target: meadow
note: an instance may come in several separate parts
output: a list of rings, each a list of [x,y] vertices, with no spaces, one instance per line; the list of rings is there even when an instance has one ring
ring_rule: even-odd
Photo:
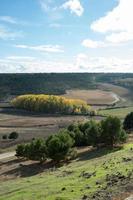
[[[117,108],[107,109],[99,110],[98,113],[99,115],[106,116],[113,115],[111,116],[116,116],[122,119],[124,119],[128,113],[133,112],[133,107],[123,107],[121,108]]]
[[[97,151],[93,150],[90,148],[82,148],[78,149],[78,158],[68,163],[63,164],[63,163],[58,166],[55,166],[51,163],[47,163],[43,165],[39,165],[37,162],[19,160],[15,158],[10,159],[1,161],[1,165],[0,178],[1,182],[0,187],[0,200],[27,200],[34,200],[38,199],[43,200],[69,200],[94,199],[99,199],[104,200],[109,199],[109,194],[113,200],[124,199],[132,193],[133,186],[132,183],[132,175],[133,167],[132,163],[133,157],[133,145],[132,140],[126,144],[125,144],[123,148],[117,148],[113,150],[102,149]]]

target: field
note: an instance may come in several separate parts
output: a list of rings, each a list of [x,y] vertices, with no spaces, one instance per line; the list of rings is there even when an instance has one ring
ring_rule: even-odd
[[[86,116],[70,116],[48,115],[38,114],[22,111],[17,110],[13,109],[9,108],[11,109],[1,109],[0,112],[0,152],[4,151],[5,148],[13,146],[21,142],[27,142],[31,140],[34,138],[46,137],[49,135],[54,133],[67,126],[71,123],[75,121],[79,121],[86,120]],[[13,141],[3,141],[1,137],[5,134],[9,135],[12,131],[16,131],[19,133],[19,137],[17,140]]]
[[[36,94],[40,93],[53,94],[64,96],[68,98],[79,99],[85,100],[88,104],[92,105],[92,109],[98,109],[98,116],[93,117],[96,120],[100,120],[109,115],[118,116],[122,121],[125,116],[133,110],[132,91],[131,93],[132,83],[132,75],[118,74],[40,74],[36,75],[32,74],[28,75],[17,75],[13,74],[11,75],[2,75],[0,86],[2,93],[0,107],[0,153],[6,152],[6,158],[4,154],[0,154],[0,200],[85,200],[126,200],[126,198],[133,194],[133,136],[130,135],[128,140],[124,147],[120,146],[116,146],[113,150],[102,148],[97,150],[97,149],[90,147],[82,147],[77,149],[78,155],[76,159],[58,164],[58,165],[48,159],[42,166],[39,162],[15,158],[15,147],[20,143],[26,143],[30,141],[34,138],[45,138],[51,134],[55,133],[61,129],[66,127],[73,122],[89,120],[90,116],[81,116],[49,114],[43,114],[14,109],[10,106],[9,101],[11,98],[21,94]],[[19,136],[17,140],[2,139],[3,134],[9,135],[9,134],[14,131],[18,132]],[[120,106],[122,108],[113,108],[116,106]],[[126,80],[128,84],[130,80],[130,85],[126,85]],[[125,81],[120,81],[124,79]]]
[[[131,112],[133,112],[133,107],[127,107],[123,108],[120,108],[106,109],[98,111],[98,115],[99,114],[103,116],[110,116],[108,115],[116,116],[122,119],[124,119],[127,114]]]
[[[125,148],[117,148],[113,150],[108,150],[104,149],[97,151],[87,148],[83,148],[78,150],[78,158],[70,163],[63,164],[59,166],[54,166],[51,162],[41,165],[35,162],[19,160],[15,158],[11,158],[7,160],[2,160],[0,167],[0,178],[1,182],[0,187],[0,200],[45,200],[77,200],[86,199],[93,200],[91,199],[100,200],[124,200],[126,197],[131,195],[133,190],[133,167],[132,163],[133,157],[133,145],[132,140],[123,147]]]
[[[65,95],[64,96],[68,98],[79,99],[85,100],[88,104],[93,105],[110,105],[119,101],[119,97],[115,94],[111,92],[101,90],[95,89],[97,90],[67,90]]]

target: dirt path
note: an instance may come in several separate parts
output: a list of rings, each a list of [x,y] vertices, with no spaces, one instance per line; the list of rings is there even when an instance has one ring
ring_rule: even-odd
[[[15,151],[13,152],[4,153],[0,154],[0,160],[1,160],[15,156],[16,151],[15,153]]]
[[[133,200],[133,195],[131,195],[131,196],[125,199],[126,200]]]

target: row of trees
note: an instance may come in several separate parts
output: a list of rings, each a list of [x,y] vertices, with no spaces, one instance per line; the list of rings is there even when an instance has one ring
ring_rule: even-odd
[[[109,146],[112,148],[113,148],[114,144],[124,142],[126,141],[127,135],[122,126],[120,119],[116,117],[110,116],[105,119],[99,122],[92,120],[84,123],[72,124],[68,127],[68,129],[70,136],[74,139],[75,143],[74,145],[77,146],[100,146],[100,145]]]
[[[114,144],[118,143],[122,143],[126,141],[127,136],[126,132],[122,129],[121,121],[116,117],[107,117],[107,118],[103,120],[100,122],[92,121],[94,120],[90,121],[84,123],[72,124],[66,129],[64,129],[60,132],[47,138],[47,140],[45,141],[41,139],[33,140],[31,143],[27,144],[22,144],[17,146],[16,153],[17,156],[27,158],[33,160],[45,161],[48,157],[49,158],[55,161],[58,161],[66,159],[69,156],[73,154],[72,147],[79,146],[91,146],[98,147],[102,145],[107,146],[109,146],[113,148]]]
[[[90,108],[85,101],[73,99],[68,99],[64,97],[51,95],[45,95],[41,94],[43,95],[24,95],[16,97],[12,102],[12,105],[17,108],[24,109],[31,111],[43,112],[47,113],[51,113],[72,114],[88,114],[90,109]]]
[[[67,159],[65,158],[70,155],[72,146],[73,146],[74,142],[74,141],[67,132],[63,130],[57,134],[50,136],[46,141],[43,139],[38,139],[34,140],[30,143],[26,144],[22,144],[18,145],[16,151],[16,155],[17,157],[21,157],[32,160],[36,160],[42,162],[43,162],[48,158],[58,162],[61,160]]]

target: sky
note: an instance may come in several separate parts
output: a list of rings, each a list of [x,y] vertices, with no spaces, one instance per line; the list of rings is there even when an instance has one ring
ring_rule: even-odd
[[[133,73],[133,0],[0,0],[0,73],[25,73],[56,72],[126,72]]]

